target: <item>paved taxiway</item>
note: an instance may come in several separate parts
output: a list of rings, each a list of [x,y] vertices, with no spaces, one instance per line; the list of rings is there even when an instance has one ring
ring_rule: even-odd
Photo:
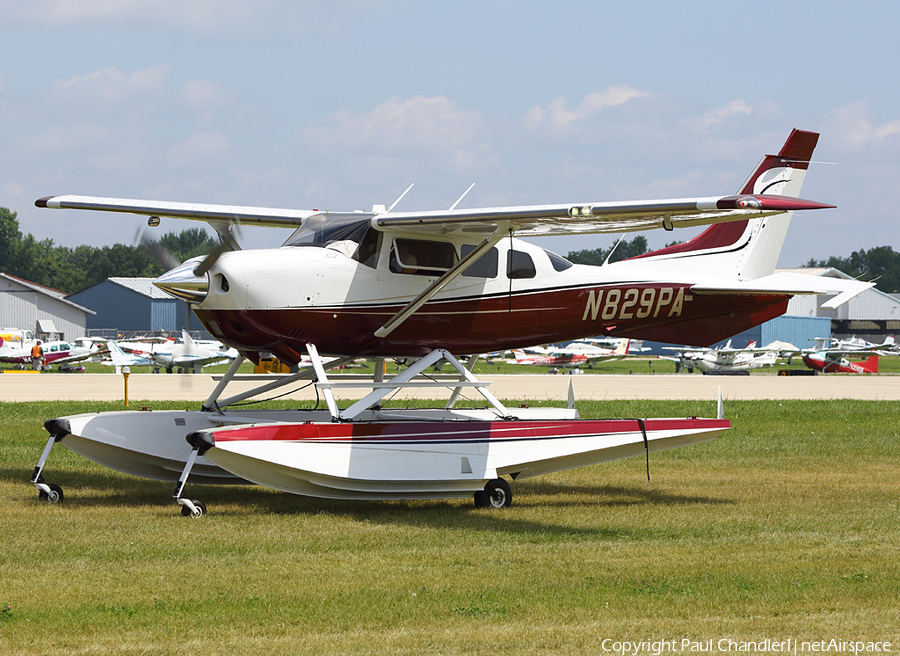
[[[773,375],[731,376],[673,375],[576,375],[484,375],[481,379],[492,383],[488,389],[498,398],[513,400],[566,400],[570,378],[573,384],[576,400],[646,399],[714,399],[720,386],[725,400],[784,399],[837,399],[900,400],[900,376],[830,375],[787,377]],[[124,376],[112,374],[49,374],[7,373],[0,376],[0,402],[58,400],[101,400],[112,401],[124,399]],[[131,374],[129,381],[129,398],[133,401],[173,400],[204,401],[216,385],[211,375],[202,374]],[[413,389],[396,398],[440,398],[446,396],[437,390]],[[254,383],[249,381],[233,381],[226,390],[226,396],[254,387]],[[290,399],[314,400],[317,394],[311,386],[286,396]],[[335,392],[338,398],[357,398],[363,393],[356,390],[340,390]],[[478,394],[470,389],[466,394],[470,399]]]

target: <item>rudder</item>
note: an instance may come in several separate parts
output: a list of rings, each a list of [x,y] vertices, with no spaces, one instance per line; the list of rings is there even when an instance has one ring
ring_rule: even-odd
[[[715,224],[687,242],[670,246],[636,257],[631,260],[665,261],[670,272],[672,265],[685,271],[729,275],[742,280],[751,280],[773,273],[790,223],[791,213],[756,219]],[[760,194],[799,197],[801,189],[819,134],[794,128],[777,155],[765,155],[739,189],[738,194]]]

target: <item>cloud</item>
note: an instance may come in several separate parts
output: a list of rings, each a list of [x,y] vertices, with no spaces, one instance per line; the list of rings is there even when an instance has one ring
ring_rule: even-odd
[[[15,146],[18,151],[38,154],[46,156],[57,157],[62,155],[71,156],[91,152],[110,142],[114,139],[122,139],[121,133],[116,133],[95,123],[87,122],[80,122],[66,125],[56,124],[48,127],[40,133],[33,136],[23,136]]]
[[[346,109],[336,113],[323,123],[305,130],[302,135],[305,142],[321,150],[340,149],[375,152],[382,155],[406,152],[432,153],[436,151],[444,154],[477,146],[478,141],[486,138],[488,131],[486,122],[478,111],[463,110],[444,96],[430,97],[416,96],[405,100],[393,96],[367,113],[361,115]]]
[[[694,127],[705,131],[720,126],[733,117],[743,115],[749,115],[753,110],[753,106],[749,105],[742,99],[736,99],[721,107],[715,108],[705,113],[701,116],[691,121]]]
[[[188,80],[181,85],[180,94],[182,100],[188,108],[198,113],[207,113],[224,105],[233,99],[234,94],[220,85],[204,80]]]
[[[129,0],[93,0],[89,2],[74,0],[0,0],[0,24],[23,25],[43,28],[69,28],[80,25],[93,25],[145,29],[163,29],[202,34],[233,34],[262,33],[273,30],[288,33],[294,33],[312,30],[328,30],[339,29],[340,22],[357,18],[374,3],[368,0],[342,0],[330,3],[324,8],[318,3],[311,0],[273,0],[263,3],[252,3],[245,0]]]
[[[149,25],[204,32],[234,29],[242,23],[246,26],[254,13],[251,3],[246,3],[239,0],[192,0],[185,2],[178,0],[156,0],[152,3],[141,0],[92,0],[88,2],[74,2],[70,0],[31,0],[27,3],[14,0],[3,0],[0,5],[7,21],[23,24],[38,24],[54,26],[70,26],[74,24],[93,24],[144,27]]]
[[[94,107],[118,103],[136,96],[148,94],[157,94],[164,90],[170,68],[164,64],[143,69],[138,69],[130,73],[125,73],[116,68],[109,68],[93,71],[85,75],[77,76],[64,80],[59,80],[53,85],[52,96],[58,101],[68,104],[72,102],[85,102]]]
[[[624,84],[616,86],[611,86],[602,91],[590,93],[573,109],[568,109],[565,97],[560,97],[552,101],[547,107],[535,106],[528,110],[521,122],[526,129],[533,130],[544,128],[555,130],[566,130],[571,124],[588,119],[607,108],[624,104],[633,99],[650,96],[649,92],[640,91]]]
[[[896,134],[900,134],[900,120],[895,120],[874,126],[871,120],[869,105],[865,100],[832,109],[826,116],[827,131],[832,134],[832,138],[844,148],[850,150],[855,150],[874,145],[880,145]]]
[[[14,182],[8,182],[0,186],[0,197],[7,198],[13,198],[19,196],[24,191],[24,187]]]

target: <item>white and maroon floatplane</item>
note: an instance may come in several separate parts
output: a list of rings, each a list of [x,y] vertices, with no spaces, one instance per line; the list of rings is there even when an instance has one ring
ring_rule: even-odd
[[[692,198],[472,208],[458,208],[462,197],[446,210],[393,212],[395,206],[375,205],[371,211],[337,212],[65,195],[40,198],[37,207],[143,215],[153,227],[164,217],[208,222],[219,233],[221,246],[170,270],[153,283],[174,297],[186,301],[209,332],[241,353],[201,409],[189,412],[116,413],[58,418],[46,423],[51,435],[31,479],[45,499],[60,500],[62,490],[43,481],[42,470],[56,441],[115,470],[177,482],[176,495],[185,515],[202,515],[203,505],[182,495],[187,482],[254,482],[295,493],[350,499],[414,499],[473,495],[477,504],[507,506],[511,497],[505,477],[520,478],[710,439],[730,427],[725,419],[579,420],[574,409],[506,409],[452,354],[483,353],[597,336],[642,339],[707,346],[783,314],[792,295],[832,294],[822,307],[835,308],[873,284],[774,271],[792,215],[833,207],[799,197],[819,135],[794,129],[777,155],[765,155],[735,194]],[[596,266],[577,264],[519,238],[666,229],[710,225],[692,239],[634,258]],[[345,409],[337,406],[332,389],[362,382],[327,378],[325,369],[355,358],[389,358],[421,358],[388,382],[374,376],[371,392]],[[328,411],[234,410],[236,402],[302,381],[312,381],[326,399]],[[290,367],[309,359],[313,366],[240,395],[219,398],[243,360],[257,361],[268,352]],[[394,390],[414,386],[451,388],[450,400],[439,410],[386,410],[381,401]],[[280,248],[241,250],[233,230],[238,223],[293,230]],[[455,406],[463,388],[475,388],[484,399],[481,409],[463,410]],[[421,380],[429,368],[443,360],[457,369],[451,380]]]

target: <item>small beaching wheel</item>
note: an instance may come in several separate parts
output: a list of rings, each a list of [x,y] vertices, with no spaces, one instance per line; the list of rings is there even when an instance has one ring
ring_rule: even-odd
[[[49,493],[42,490],[39,493],[39,499],[47,501],[51,503],[59,503],[63,501],[63,492],[61,486],[54,484],[49,484]]]
[[[203,516],[207,513],[205,505],[204,503],[196,499],[191,500],[196,510],[192,511],[187,505],[181,505],[181,514],[186,517],[199,518]]]
[[[506,479],[498,478],[490,481],[485,485],[484,491],[487,496],[489,506],[495,508],[510,507],[512,499],[512,491],[510,486]]]

